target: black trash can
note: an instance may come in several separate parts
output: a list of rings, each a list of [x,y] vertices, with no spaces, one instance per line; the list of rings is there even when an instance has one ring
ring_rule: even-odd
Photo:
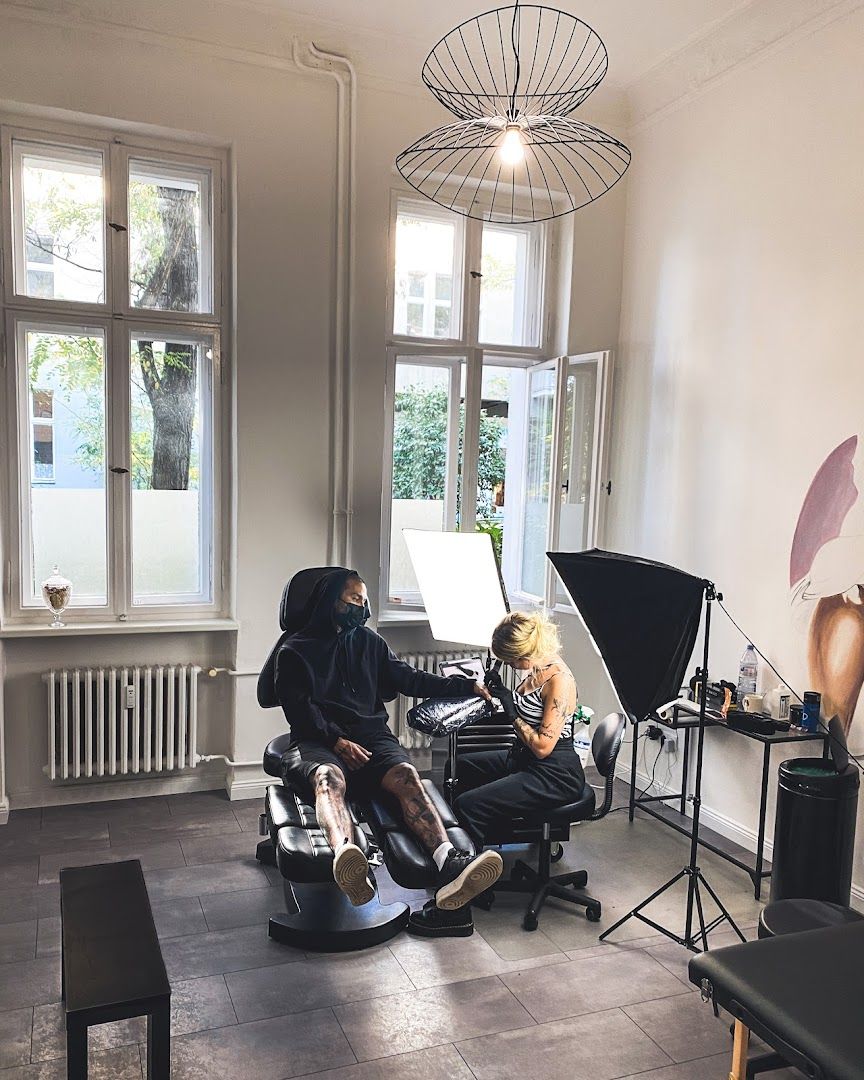
[[[770,899],[807,898],[848,906],[850,900],[859,780],[858,768],[851,764],[838,774],[831,759],[799,758],[780,763],[773,852]]]

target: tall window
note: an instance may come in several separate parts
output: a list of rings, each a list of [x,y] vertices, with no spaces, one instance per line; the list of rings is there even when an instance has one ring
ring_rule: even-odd
[[[219,153],[160,142],[142,144],[100,132],[48,133],[9,127],[0,130],[4,187],[10,192],[2,211],[5,402],[4,456],[9,462],[9,512],[6,519],[4,619],[11,622],[33,621],[42,604],[41,583],[56,563],[73,583],[71,621],[199,618],[222,613],[223,536],[219,526],[224,461],[219,451],[225,406],[221,355],[224,240],[223,157]]]
[[[597,509],[609,367],[608,354],[546,360],[544,281],[549,238],[543,225],[493,225],[467,220],[412,197],[394,196],[392,219],[392,313],[389,324],[387,399],[391,419],[386,446],[382,541],[382,606],[393,610],[419,608],[422,602],[403,536],[403,529],[482,531],[490,535],[510,595],[551,604],[568,601],[554,583],[545,553],[559,542],[573,551],[597,542]]]

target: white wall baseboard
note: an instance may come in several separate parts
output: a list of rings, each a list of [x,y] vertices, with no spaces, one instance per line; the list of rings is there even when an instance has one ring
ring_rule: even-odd
[[[0,802],[0,826],[6,825],[8,823],[10,811],[10,805],[8,800],[5,799]]]
[[[231,801],[246,800],[259,798],[263,800],[267,788],[277,780],[261,772],[260,768],[256,767],[253,773],[242,778],[238,774],[237,768],[230,772],[226,781],[226,790]]]
[[[735,843],[754,855],[757,848],[758,832],[727,816],[711,809],[703,801],[700,818],[701,823],[716,833]],[[660,795],[675,794],[679,789],[675,786],[660,783],[656,781],[653,785],[654,793]],[[630,768],[619,763],[616,768],[616,777],[629,786],[630,780]],[[766,838],[764,846],[764,858],[769,862],[773,856],[773,840]],[[853,883],[851,891],[855,900],[864,901],[864,887]],[[650,780],[650,776],[637,770],[637,787],[645,788]],[[691,817],[691,804],[687,804],[687,817]]]

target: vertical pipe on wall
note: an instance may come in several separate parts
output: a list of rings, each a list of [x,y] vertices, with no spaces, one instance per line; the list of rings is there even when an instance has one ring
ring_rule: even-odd
[[[307,56],[302,55],[299,39],[293,40],[293,60],[300,69],[328,74],[336,80],[338,91],[336,279],[334,346],[331,365],[330,398],[331,505],[332,517],[328,527],[328,555],[331,565],[350,565],[352,556],[353,478],[353,426],[351,392],[354,309],[354,277],[356,201],[356,125],[357,81],[354,66],[347,57],[322,50],[310,43],[306,46]]]

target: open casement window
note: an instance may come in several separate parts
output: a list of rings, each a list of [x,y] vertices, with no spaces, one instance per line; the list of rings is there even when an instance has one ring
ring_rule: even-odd
[[[548,550],[582,551],[599,544],[606,499],[611,490],[605,464],[611,387],[611,353],[605,352],[560,358],[535,365],[526,371],[520,453],[511,450],[514,491],[511,496],[511,464],[508,460],[508,509],[513,508],[505,518],[502,561],[505,584],[512,595],[552,606],[570,603],[545,555]]]
[[[37,623],[44,606],[40,586],[55,564],[74,585],[67,623],[198,619],[223,616],[227,535],[220,529],[222,500],[227,483],[227,456],[219,451],[226,434],[228,402],[222,358],[225,228],[223,197],[224,155],[186,146],[62,128],[52,133],[3,126],[0,137],[4,184],[0,244],[3,250],[3,422],[0,436],[6,467],[2,512],[4,563],[3,624]]]

